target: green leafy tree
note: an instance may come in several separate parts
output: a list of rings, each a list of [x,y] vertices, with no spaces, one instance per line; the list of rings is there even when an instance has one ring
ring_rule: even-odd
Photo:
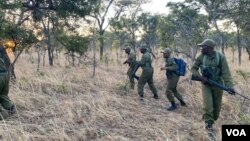
[[[79,55],[79,59],[87,52],[89,44],[89,40],[88,37],[82,37],[78,35],[66,35],[65,33],[61,33],[61,34],[62,35],[58,36],[58,40],[64,47],[65,45],[65,48],[67,52],[65,54],[69,55],[70,56],[71,56],[73,64],[73,67],[75,64],[75,58],[77,53]]]
[[[157,32],[158,26],[158,18],[159,20],[158,16],[154,15],[152,15],[149,13],[143,13],[139,16],[138,21],[141,25],[144,32],[142,36],[142,39],[141,40],[148,45],[148,46],[153,48],[154,49],[156,45],[158,40]]]
[[[182,48],[175,48],[176,51],[186,54],[190,58],[194,59],[195,56],[197,52],[196,43],[201,42],[208,31],[208,20],[206,15],[200,14],[199,13],[200,7],[199,9],[198,5],[192,4],[194,5],[190,5],[183,3],[168,3],[166,6],[170,8],[171,12],[165,20],[167,28],[162,28],[163,32],[167,32],[169,28],[170,32],[165,34],[161,34],[167,36],[162,38],[168,39],[169,43],[171,46],[171,42],[177,45]]]
[[[136,35],[136,33],[143,33],[140,31],[140,27],[142,27],[139,22],[139,16],[142,12],[141,5],[146,3],[149,1],[147,0],[141,0],[135,1],[131,0],[127,0],[126,2],[125,0],[126,7],[124,7],[124,8],[126,12],[123,12],[119,18],[120,19],[116,19],[112,18],[111,21],[110,20],[112,26],[111,27],[118,35],[121,47],[122,46],[126,45],[124,44],[131,46],[131,48],[135,50],[135,49],[137,42],[139,36],[142,36],[140,35]]]

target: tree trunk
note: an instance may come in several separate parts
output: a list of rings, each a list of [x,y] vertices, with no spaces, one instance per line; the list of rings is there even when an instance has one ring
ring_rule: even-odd
[[[37,47],[37,52],[38,58],[37,67],[37,71],[39,71],[40,67],[40,63],[41,57],[40,53],[41,51],[40,47]]]
[[[72,61],[72,65],[75,66],[75,59],[74,52],[71,53]]]
[[[46,25],[44,20],[42,21],[43,27],[44,28],[43,31],[46,38],[46,41],[45,41],[47,45],[48,51],[49,65],[52,66],[53,66],[53,48],[51,44],[50,33],[50,26],[49,22],[50,24],[49,19],[48,17],[47,23]]]
[[[236,23],[237,31],[237,39],[238,53],[239,65],[241,65],[241,51],[240,38],[240,33],[238,25]]]
[[[235,56],[235,49],[234,44],[232,48],[233,53],[233,57],[232,61],[234,64],[234,62],[235,58],[234,60]]]
[[[43,66],[45,66],[45,61],[46,53],[46,49],[44,49],[43,56]]]
[[[100,60],[104,59],[103,58],[104,50],[104,39],[103,34],[104,36],[104,31],[100,31],[99,33],[100,37],[99,36],[100,46]]]
[[[91,76],[95,77],[96,65],[96,40],[95,33],[94,31],[93,38],[93,58],[94,56],[93,64],[93,75]]]
[[[250,61],[250,46],[248,46],[247,45],[246,50],[248,54],[249,58]]]
[[[223,54],[225,54],[224,49],[225,48],[224,37],[223,33],[219,30],[217,23],[217,22],[218,21],[214,20],[215,27],[221,38],[221,50]]]

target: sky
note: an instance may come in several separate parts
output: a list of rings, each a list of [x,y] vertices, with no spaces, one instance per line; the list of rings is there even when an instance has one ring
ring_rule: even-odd
[[[166,7],[167,3],[170,2],[182,2],[185,0],[151,0],[151,2],[146,4],[142,5],[142,9],[145,11],[156,14],[166,14],[166,16],[169,12],[169,11]]]

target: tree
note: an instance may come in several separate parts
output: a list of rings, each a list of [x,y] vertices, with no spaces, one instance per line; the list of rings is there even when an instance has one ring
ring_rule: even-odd
[[[157,37],[158,21],[158,16],[149,15],[151,14],[149,13],[143,13],[139,16],[138,21],[141,25],[144,32],[142,36],[142,41],[148,45],[149,47],[153,47],[153,49],[154,49],[157,43]]]
[[[66,34],[62,32],[58,38],[58,40],[62,45],[66,47],[67,52],[65,54],[69,55],[70,56],[71,56],[73,64],[74,67],[75,65],[75,59],[76,55],[75,55],[76,53],[79,54],[78,58],[80,59],[87,51],[89,44],[89,39],[86,37],[82,37],[78,35],[66,35]]]
[[[192,59],[194,59],[197,52],[196,43],[201,42],[208,31],[208,22],[207,16],[203,15],[204,14],[199,14],[199,9],[200,9],[197,5],[193,4],[194,5],[190,5],[183,3],[168,3],[166,7],[170,7],[171,13],[164,21],[167,23],[164,25],[169,26],[164,28],[161,27],[162,32],[169,32],[161,35],[165,35],[167,37],[160,37],[163,39],[169,39],[168,42],[170,46],[171,44],[169,43],[179,44],[180,48],[182,45],[181,52],[180,50],[176,48],[177,51],[185,54]],[[166,31],[170,28],[170,32]]]
[[[130,3],[129,1],[131,0],[117,0],[119,1],[111,0],[98,0],[97,5],[97,6],[94,11],[90,16],[94,18],[96,20],[99,31],[98,32],[99,36],[100,48],[100,59],[102,59],[104,51],[104,36],[103,36],[107,28],[108,28],[110,24],[111,23],[107,21],[108,16],[110,16],[114,18],[114,19],[118,19],[120,15],[123,11],[125,6],[126,6]],[[112,11],[112,6],[114,6],[113,9],[115,11]]]
[[[219,28],[218,24],[218,20],[220,20],[224,19],[225,16],[227,11],[226,8],[225,3],[228,1],[226,0],[185,0],[191,4],[193,4],[195,3],[199,5],[205,9],[208,14],[209,23],[211,23],[213,25],[220,36],[220,40],[222,52],[224,53],[225,43],[224,35],[220,28]]]
[[[15,10],[20,7],[19,3],[11,3],[7,1],[0,1],[0,9],[1,7],[0,14],[1,21],[0,24],[0,38],[2,38],[5,45],[6,46],[11,49],[10,51],[14,52],[15,56],[14,60],[11,64],[10,70],[11,74],[11,78],[17,79],[16,78],[14,67],[16,62],[23,51],[28,49],[34,44],[38,41],[34,34],[32,30],[26,29],[21,25],[30,18],[24,15],[25,10],[17,11],[19,10]]]
[[[241,59],[242,43],[244,43],[247,50],[248,55],[250,56],[249,41],[249,31],[250,27],[249,25],[250,15],[249,17],[250,9],[250,2],[247,0],[233,1],[229,0],[227,4],[229,13],[227,17],[228,18],[236,25],[237,33],[237,40],[238,52],[239,64],[241,64]]]
[[[26,1],[22,3],[22,5],[32,16],[34,21],[39,22],[41,22],[41,24],[43,28],[43,32],[45,36],[45,40],[48,48],[48,53],[49,63],[52,67],[53,65],[54,53],[54,47],[51,43],[53,37],[52,35],[57,32],[55,31],[59,29],[56,27],[60,25],[56,23],[61,22],[62,25],[66,25],[69,28],[71,28],[70,21],[74,20],[78,22],[80,18],[84,18],[85,16],[90,14],[90,13],[95,7],[96,1],[98,0],[73,0],[75,1],[67,0],[26,0]],[[62,24],[63,20],[64,24]],[[58,35],[53,35],[56,36]]]
[[[136,35],[137,32],[141,33],[140,28],[141,26],[139,22],[139,16],[141,13],[142,12],[141,5],[148,2],[148,0],[140,0],[136,1],[128,0],[126,1],[125,1],[127,6],[125,7],[124,8],[126,12],[123,12],[119,18],[120,19],[111,19],[112,27],[112,29],[116,31],[117,34],[118,32],[120,39],[120,43],[123,47],[124,44],[126,44],[132,47],[133,50],[135,50],[137,38],[141,35]],[[126,40],[128,41],[125,41]]]

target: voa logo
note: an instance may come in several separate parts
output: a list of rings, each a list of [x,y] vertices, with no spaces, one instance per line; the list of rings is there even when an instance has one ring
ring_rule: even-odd
[[[238,130],[240,129],[226,129],[226,132],[228,136],[232,136],[230,135],[237,136],[246,136],[246,133],[244,129]]]

